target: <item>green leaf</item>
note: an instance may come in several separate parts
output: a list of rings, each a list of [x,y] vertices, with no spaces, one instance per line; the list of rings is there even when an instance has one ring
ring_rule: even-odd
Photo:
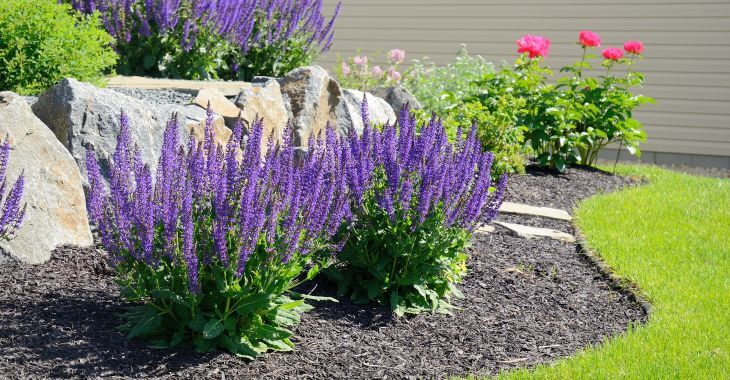
[[[253,313],[266,308],[271,302],[271,294],[262,293],[264,294],[259,294],[246,298],[236,309],[237,312],[242,315]]]
[[[254,329],[253,334],[260,339],[273,340],[280,340],[288,338],[294,334],[290,330],[280,327],[263,324],[258,326]]]
[[[224,331],[224,326],[220,319],[210,319],[205,325],[203,329],[203,336],[207,339],[213,339],[220,335]]]
[[[321,269],[320,266],[315,264],[307,273],[306,278],[308,281],[311,280],[316,277],[319,273]]]
[[[156,310],[152,308],[148,308],[146,312],[137,320],[137,322],[127,336],[127,340],[130,340],[136,337],[141,336],[147,335],[153,332],[159,328],[162,324],[162,320]]]
[[[331,297],[323,296],[317,296],[306,294],[299,293],[295,292],[291,292],[292,297],[299,298],[303,300],[307,300],[323,302],[333,302],[337,303],[340,302],[336,299]],[[307,306],[307,303],[303,305]]]

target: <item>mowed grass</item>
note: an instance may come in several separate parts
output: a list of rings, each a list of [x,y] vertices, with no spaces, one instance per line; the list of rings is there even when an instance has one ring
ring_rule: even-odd
[[[647,177],[649,184],[615,193],[593,197],[582,203],[576,213],[577,222],[587,239],[588,245],[602,257],[619,276],[636,284],[653,307],[647,324],[633,327],[626,333],[595,347],[588,348],[572,357],[533,369],[505,373],[499,377],[520,379],[545,378],[571,379],[576,378],[605,379],[625,378],[638,379],[730,379],[730,181],[679,174],[654,167],[627,165],[619,168],[619,174]]]

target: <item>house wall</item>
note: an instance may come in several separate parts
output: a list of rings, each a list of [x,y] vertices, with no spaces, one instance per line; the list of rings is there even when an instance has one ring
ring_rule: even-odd
[[[663,163],[681,163],[730,167],[730,0],[561,0],[554,2],[531,0],[343,0],[342,12],[336,24],[335,41],[330,52],[319,59],[320,64],[329,69],[334,65],[337,55],[350,56],[360,47],[365,52],[386,51],[392,48],[406,49],[409,58],[429,57],[440,64],[451,61],[462,43],[466,43],[470,53],[481,55],[496,63],[515,59],[515,40],[525,33],[544,35],[552,40],[552,48],[546,64],[556,69],[577,60],[580,50],[574,45],[579,30],[588,29],[600,33],[604,46],[621,46],[626,39],[641,39],[646,45],[646,58],[634,67],[647,75],[643,93],[656,99],[657,105],[645,105],[635,116],[645,124],[649,138],[643,148],[645,161]],[[331,13],[337,0],[325,0],[325,5]],[[615,156],[615,150],[604,155]]]

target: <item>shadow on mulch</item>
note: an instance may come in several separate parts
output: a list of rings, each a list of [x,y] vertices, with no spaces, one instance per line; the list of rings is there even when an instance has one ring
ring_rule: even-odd
[[[453,303],[460,308],[452,316],[426,315],[400,319],[394,318],[386,307],[354,304],[345,299],[338,303],[317,301],[315,310],[305,315],[296,331],[296,351],[289,353],[270,353],[253,362],[244,361],[224,352],[200,355],[189,349],[158,350],[147,347],[143,341],[126,342],[123,334],[116,329],[119,323],[118,315],[124,307],[101,253],[93,249],[67,247],[56,250],[51,261],[40,266],[0,265],[0,377],[88,377],[191,378],[231,376],[235,378],[301,378],[443,377],[469,374],[486,375],[516,367],[530,366],[568,356],[583,348],[624,332],[630,324],[644,322],[646,314],[630,295],[612,289],[607,281],[586,258],[576,253],[576,245],[548,240],[523,240],[498,227],[496,233],[476,236],[469,252],[469,274],[460,287],[466,297]],[[596,192],[607,191],[629,184],[628,180],[598,172],[574,169],[559,176],[534,173],[512,179],[509,196],[512,200],[535,199],[534,205],[570,207],[579,199]],[[317,295],[332,296],[335,288],[324,281],[314,281],[305,290]],[[512,221],[535,225],[535,218],[510,217]],[[569,181],[574,187],[565,190],[565,181]],[[557,227],[571,228],[568,222]]]

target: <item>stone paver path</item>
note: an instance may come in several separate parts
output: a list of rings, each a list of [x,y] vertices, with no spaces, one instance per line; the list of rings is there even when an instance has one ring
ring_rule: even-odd
[[[553,229],[533,227],[524,225],[504,222],[494,222],[508,229],[515,233],[519,236],[527,239],[546,238],[572,243],[576,241],[573,235]]]
[[[572,217],[566,210],[544,207],[540,207],[517,203],[508,202],[504,202],[500,210],[500,213],[549,218],[566,221],[571,221]],[[546,238],[572,243],[576,241],[575,237],[568,233],[552,229],[535,227],[519,224],[496,221],[495,223],[510,230],[518,236],[529,239]],[[475,231],[475,233],[487,234],[495,232],[494,225],[480,225]]]
[[[508,202],[504,202],[500,210],[501,213],[525,215],[533,216],[537,216],[560,220],[571,221],[572,217],[566,210],[544,207],[538,207],[524,204]]]

